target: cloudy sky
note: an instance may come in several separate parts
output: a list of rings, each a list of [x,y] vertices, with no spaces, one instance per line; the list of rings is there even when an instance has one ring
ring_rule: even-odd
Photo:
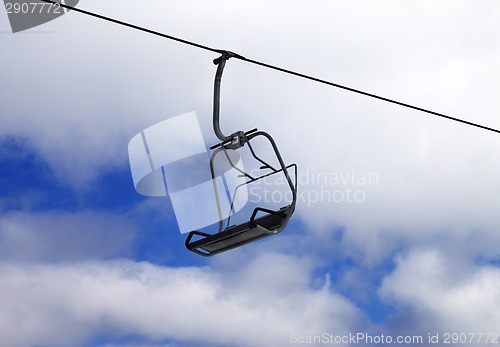
[[[234,60],[228,62],[223,79],[221,123],[226,132],[257,127],[272,133],[287,161],[299,165],[299,202],[288,228],[280,235],[207,259],[186,251],[169,198],[147,198],[135,193],[127,157],[127,143],[138,131],[170,117],[195,110],[208,146],[216,140],[210,129],[215,54],[72,12],[36,28],[12,35],[5,9],[0,12],[0,345],[14,347],[90,347],[277,346],[299,345],[316,336],[342,337],[357,334],[397,337],[422,337],[422,342],[407,345],[429,345],[429,335],[453,342],[451,333],[468,334],[465,345],[479,345],[500,332],[500,135]],[[217,48],[232,50],[244,56],[500,129],[500,3],[492,0],[414,1],[378,0],[175,1],[81,0],[78,7]],[[370,345],[365,341],[321,341],[317,345]]]

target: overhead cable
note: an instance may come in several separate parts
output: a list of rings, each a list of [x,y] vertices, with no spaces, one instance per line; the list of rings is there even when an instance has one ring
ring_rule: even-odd
[[[244,57],[244,56],[225,50],[217,49],[187,40],[166,34],[102,15],[71,6],[58,2],[50,0],[40,0],[47,3],[58,4],[64,8],[103,20],[144,32],[153,35],[205,50],[224,55],[228,55],[232,58],[287,74],[306,79],[319,83],[346,90],[355,93],[415,110],[471,126],[498,133],[500,133],[500,130],[437,112],[374,94],[315,77],[280,67]]]

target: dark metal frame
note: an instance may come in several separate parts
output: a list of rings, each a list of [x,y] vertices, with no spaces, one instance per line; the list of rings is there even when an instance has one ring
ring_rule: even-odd
[[[214,84],[213,125],[215,134],[221,142],[211,148],[213,152],[210,161],[211,171],[219,216],[219,232],[215,234],[210,234],[194,230],[188,234],[185,244],[189,250],[203,256],[211,256],[278,233],[284,229],[294,211],[297,198],[297,166],[293,164],[286,166],[274,140],[268,133],[254,129],[246,132],[238,131],[228,136],[224,135],[221,130],[219,121],[220,111],[220,89],[223,70],[228,59],[235,56],[232,52],[224,52],[220,58],[214,60],[214,64],[218,65]],[[223,221],[225,219],[222,213],[219,197],[214,166],[214,160],[219,153],[224,153],[231,166],[242,173],[249,180],[235,188],[233,198],[236,194],[238,189],[245,185],[275,174],[283,173],[292,194],[292,200],[290,204],[277,210],[273,210],[259,207],[255,208],[248,222],[234,226],[230,226],[230,212],[227,218],[228,222],[225,228]],[[237,168],[228,155],[228,150],[235,150],[244,146],[246,143],[253,158],[262,164],[261,169],[269,169],[272,171],[258,177],[253,177]],[[278,160],[279,167],[274,167],[265,161],[256,154],[250,140],[260,136],[265,137],[271,145]],[[293,182],[288,172],[289,168],[294,168],[295,174],[295,182]],[[234,202],[234,197],[230,208],[232,210]],[[259,213],[264,214],[258,218]],[[196,241],[192,238],[196,236]]]

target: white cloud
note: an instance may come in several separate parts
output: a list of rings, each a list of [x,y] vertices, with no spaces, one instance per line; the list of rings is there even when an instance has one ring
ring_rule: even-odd
[[[5,261],[42,261],[72,261],[93,258],[124,256],[130,254],[132,244],[139,228],[130,220],[125,217],[100,212],[84,211],[72,213],[51,211],[53,212],[7,212],[2,214],[0,220],[0,260]]]
[[[339,333],[348,333],[352,327],[362,321],[362,315],[353,305],[331,290],[329,282],[316,290],[307,284],[311,280],[310,267],[297,258],[276,254],[267,254],[254,261],[242,266],[240,273],[225,272],[211,268],[164,268],[145,263],[126,261],[75,263],[60,266],[50,265],[13,265],[3,264],[0,268],[0,291],[2,298],[0,305],[0,344],[12,346],[28,346],[36,343],[54,346],[78,345],[97,332],[114,336],[138,336],[153,342],[167,339],[237,346],[273,346],[288,345],[290,334],[317,334],[334,330]]]
[[[405,313],[407,320],[410,316],[417,325],[412,327],[414,332],[422,331],[426,333],[441,332],[475,333],[479,332],[500,334],[500,302],[499,298],[500,288],[500,269],[492,266],[484,266],[474,265],[469,261],[459,257],[454,257],[435,249],[415,250],[407,255],[398,258],[396,268],[392,274],[385,278],[379,292],[382,297],[399,307],[401,313]]]

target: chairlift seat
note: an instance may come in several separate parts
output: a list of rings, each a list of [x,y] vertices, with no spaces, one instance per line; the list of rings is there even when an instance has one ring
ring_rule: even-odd
[[[278,233],[282,231],[286,226],[290,217],[293,212],[292,206],[286,206],[277,211],[271,211],[257,208],[254,213],[250,221],[237,225],[228,227],[223,231],[212,235],[198,231],[192,231],[186,240],[186,248],[202,256],[210,256],[227,251]],[[267,212],[264,216],[254,218],[258,210]],[[194,236],[200,236],[201,238],[196,240],[192,240]]]

